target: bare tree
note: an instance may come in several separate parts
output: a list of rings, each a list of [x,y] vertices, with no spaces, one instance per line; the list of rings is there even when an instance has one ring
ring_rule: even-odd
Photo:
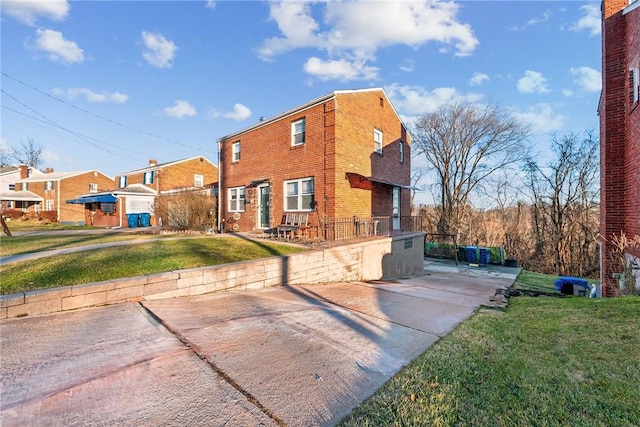
[[[437,229],[439,233],[458,233],[461,229],[463,217],[469,210],[471,194],[481,182],[499,170],[503,170],[522,161],[527,154],[527,141],[530,132],[528,126],[522,124],[496,105],[480,105],[465,103],[452,103],[435,112],[422,115],[415,124],[413,130],[413,146],[415,151],[424,156],[437,175],[439,191],[439,199],[442,209]]]
[[[599,143],[593,132],[587,132],[581,139],[578,135],[571,134],[560,137],[554,136],[551,142],[555,157],[548,165],[540,167],[535,160],[529,158],[526,163],[527,185],[532,196],[533,228],[535,243],[535,254],[540,260],[538,269],[545,273],[580,275],[591,275],[598,269],[598,210],[599,190],[598,186],[599,168]]]
[[[425,176],[427,172],[425,168],[418,167],[412,168],[410,180],[412,188],[411,187],[410,200],[411,208],[413,211],[416,207],[415,202],[415,195],[417,191],[423,191],[423,187],[419,187],[419,183],[421,179]]]
[[[32,138],[30,137],[22,141],[20,147],[10,149],[10,157],[19,164],[23,164],[34,168],[39,169],[43,163],[42,154],[43,148]]]

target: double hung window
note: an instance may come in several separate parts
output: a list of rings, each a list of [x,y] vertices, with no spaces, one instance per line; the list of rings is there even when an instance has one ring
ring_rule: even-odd
[[[382,154],[383,146],[383,133],[381,130],[375,129],[374,130],[373,138],[374,142],[374,152],[381,154]]]
[[[286,181],[284,182],[285,204],[285,211],[313,211],[314,207],[314,178],[305,178]]]
[[[232,162],[236,162],[240,161],[241,153],[241,146],[240,142],[236,142],[232,144]]]
[[[236,187],[234,188],[228,188],[228,212],[245,212],[245,187]]]
[[[296,121],[292,122],[291,129],[292,136],[291,137],[291,145],[294,146],[303,145],[306,140],[306,126],[305,119],[301,119]]]

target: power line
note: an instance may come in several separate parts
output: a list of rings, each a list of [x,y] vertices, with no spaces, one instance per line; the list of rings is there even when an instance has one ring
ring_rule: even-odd
[[[6,77],[16,82],[37,92],[50,98],[73,108],[84,113],[117,126],[154,138],[187,148],[211,153],[214,153],[208,150],[188,145],[168,138],[156,135],[107,118],[92,112],[45,92],[29,84],[2,71],[1,74]]]

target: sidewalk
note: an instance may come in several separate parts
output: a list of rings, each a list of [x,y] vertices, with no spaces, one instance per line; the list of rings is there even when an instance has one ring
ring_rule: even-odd
[[[519,270],[474,269],[435,261],[426,263],[426,276],[393,282],[363,282],[277,287],[259,290],[216,293],[200,296],[122,304],[55,314],[0,321],[0,411],[2,426],[46,425],[253,425],[332,426],[410,361],[467,318],[500,287],[512,285]]]

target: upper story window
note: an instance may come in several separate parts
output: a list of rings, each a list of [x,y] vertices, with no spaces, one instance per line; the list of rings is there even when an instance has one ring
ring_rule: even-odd
[[[90,183],[89,186],[89,191],[90,193],[94,193],[98,191],[98,184],[96,183]]]
[[[381,130],[375,129],[374,130],[373,138],[374,142],[374,152],[382,154],[383,142],[383,133]]]
[[[147,185],[152,184],[154,181],[154,171],[144,172],[144,184]]]
[[[52,181],[45,181],[45,190],[53,190],[54,188],[54,182]]]
[[[314,211],[314,178],[305,178],[294,180],[284,181],[285,202],[285,211]]]
[[[399,162],[402,163],[404,162],[404,145],[403,141],[399,141]]]
[[[27,182],[23,182],[22,184],[21,182],[21,187],[22,191],[27,191],[28,189],[28,184]]]
[[[127,185],[127,177],[125,176],[120,176],[119,179],[119,188],[125,188]]]
[[[241,153],[241,146],[240,142],[236,142],[232,144],[232,162],[236,162],[240,161]]]
[[[304,144],[306,140],[306,127],[305,118],[292,122],[291,127],[291,146],[295,146]]]
[[[204,179],[203,175],[194,174],[194,187],[203,187],[204,185]]]
[[[9,190],[11,191],[15,191],[15,184],[9,184]]]
[[[640,102],[640,68],[636,67],[629,70],[629,75],[631,102],[633,104]]]
[[[245,187],[237,187],[233,188],[228,188],[228,212],[245,212]]]

